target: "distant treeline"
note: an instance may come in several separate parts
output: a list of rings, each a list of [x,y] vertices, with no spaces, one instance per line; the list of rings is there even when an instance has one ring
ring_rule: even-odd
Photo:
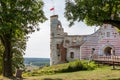
[[[50,64],[50,59],[48,58],[24,58],[24,63],[25,65],[29,65],[42,66],[47,66],[45,65],[49,66]]]

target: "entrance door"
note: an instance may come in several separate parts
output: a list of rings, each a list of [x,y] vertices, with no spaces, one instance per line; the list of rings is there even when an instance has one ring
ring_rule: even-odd
[[[111,47],[107,47],[104,49],[104,53],[106,56],[110,56],[111,54],[112,47],[111,49]]]

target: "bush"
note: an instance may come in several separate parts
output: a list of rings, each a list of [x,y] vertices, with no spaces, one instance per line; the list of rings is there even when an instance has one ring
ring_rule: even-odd
[[[85,61],[81,60],[83,61],[77,60],[73,62],[70,62],[67,68],[65,69],[63,69],[59,72],[71,72],[83,70],[92,70],[96,68],[97,66],[93,61],[88,64],[88,61]]]
[[[77,71],[83,69],[83,66],[81,62],[77,60],[78,61],[72,62],[71,61],[68,67],[68,70],[66,71],[70,72]]]
[[[97,68],[97,66],[94,61],[91,61],[88,65],[88,70],[95,70],[93,69]]]

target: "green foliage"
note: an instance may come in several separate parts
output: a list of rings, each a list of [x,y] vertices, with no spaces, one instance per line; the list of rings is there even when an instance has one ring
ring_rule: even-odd
[[[24,70],[25,68],[23,55],[22,54],[18,54],[14,53],[14,55],[12,59],[12,67],[13,73],[15,73],[17,69],[21,69]]]
[[[92,70],[96,68],[97,67],[95,63],[94,62],[90,62],[89,65],[87,61],[82,61],[76,60],[78,61],[71,62],[69,63],[68,68],[62,70],[62,72],[72,72],[82,70]]]
[[[13,72],[14,74],[16,70],[17,69],[22,68],[23,70],[24,66],[24,59],[22,53],[23,52],[21,52],[17,49],[16,49],[18,46],[19,45],[13,45],[17,47],[15,48],[13,48],[12,51],[13,55],[12,60],[12,66],[13,70],[12,68]],[[2,60],[4,48],[2,44],[0,44],[0,66],[1,64],[0,69],[0,75],[2,72],[2,67],[3,63],[2,65],[3,61]],[[15,43],[15,42],[14,41],[14,43]],[[19,46],[20,47],[20,44]],[[21,49],[22,49],[22,48],[21,47]]]
[[[3,75],[7,77],[13,76],[12,75],[12,55],[16,54],[20,55],[25,53],[24,52],[26,48],[26,42],[28,38],[28,34],[31,33],[35,32],[34,31],[39,29],[38,26],[39,23],[43,23],[47,19],[44,14],[43,10],[43,6],[44,4],[42,0],[0,0],[0,38],[2,45],[3,43],[4,51],[3,58],[6,58],[7,61],[3,61],[3,65],[4,63],[5,65],[3,69],[4,71]],[[13,64],[15,64],[14,61]]]
[[[65,14],[65,18],[66,17],[69,22],[70,20],[70,26],[72,26],[73,25],[75,21],[83,21],[88,25],[92,26],[93,25],[100,25],[104,23],[109,23],[113,25],[116,25],[114,24],[119,25],[115,27],[119,27],[120,26],[120,25],[119,23],[120,21],[120,0],[73,0],[75,1],[71,0],[66,0]]]
[[[35,70],[31,72],[26,72],[22,75],[25,76],[36,76],[45,75],[59,73],[67,72],[71,72],[85,70],[93,70],[98,67],[97,66],[94,62],[90,62],[88,65],[88,61],[82,61],[76,60],[78,61],[74,61],[69,63],[54,65],[49,67],[45,67],[39,70]]]

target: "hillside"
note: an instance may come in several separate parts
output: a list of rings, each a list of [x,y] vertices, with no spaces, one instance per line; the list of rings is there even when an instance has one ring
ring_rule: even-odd
[[[99,66],[95,64],[93,63],[95,62],[92,62],[88,64],[86,64],[86,61],[78,62],[80,61],[74,61],[76,62],[71,62],[69,63],[56,65],[48,67],[44,67],[43,69],[32,71],[34,72],[28,73],[24,73],[24,80],[120,80],[120,66],[116,66],[116,70],[114,70],[113,71],[112,66],[100,65]],[[82,64],[77,64],[80,63]]]
[[[26,77],[25,80],[120,80],[120,70],[111,70],[111,69],[110,65],[109,67],[105,67],[99,68],[95,70],[89,71],[82,71],[74,72],[66,73],[62,73],[51,75],[36,76],[30,77]]]
[[[42,66],[49,65],[50,65],[50,59],[48,58],[24,58],[24,64],[27,65]]]
[[[100,65],[99,66],[93,62],[90,62],[88,65],[88,61],[78,61],[78,60],[73,62],[62,64],[51,66],[45,67],[41,69],[37,69],[30,72],[23,72],[23,79],[21,80],[120,80],[120,66],[116,66],[116,70],[114,70],[113,71],[112,66]],[[11,80],[9,79],[8,79],[0,77],[0,80]]]
[[[86,71],[81,71],[73,72],[63,73],[59,73],[51,75],[45,75],[33,76],[29,77],[28,75],[28,77],[24,77],[23,80],[120,80],[120,70],[114,70],[110,69],[113,67],[109,66],[103,66],[105,67],[98,68],[94,70]],[[2,78],[0,76],[0,80],[10,80],[12,79]]]
[[[97,80],[95,79],[104,80],[120,80],[120,75],[119,77],[120,72],[119,67],[120,69],[120,66],[115,67],[117,68],[116,70],[112,70],[112,66],[100,65],[99,66],[93,62],[90,62],[88,65],[88,61],[75,61],[73,62],[62,64],[56,65],[48,67],[44,67],[43,69],[36,70],[32,72],[26,73],[23,74],[23,75],[25,79],[26,80],[84,80],[82,79],[87,80]]]
[[[23,76],[26,76],[24,77],[29,76],[33,76],[46,75],[60,73],[69,72],[73,72],[83,70],[92,70],[96,68],[97,66],[94,62],[90,62],[88,65],[88,61],[82,60],[84,61],[77,60],[72,62],[61,64],[51,66],[45,67],[44,67],[41,69],[37,69],[30,72],[25,72]]]

